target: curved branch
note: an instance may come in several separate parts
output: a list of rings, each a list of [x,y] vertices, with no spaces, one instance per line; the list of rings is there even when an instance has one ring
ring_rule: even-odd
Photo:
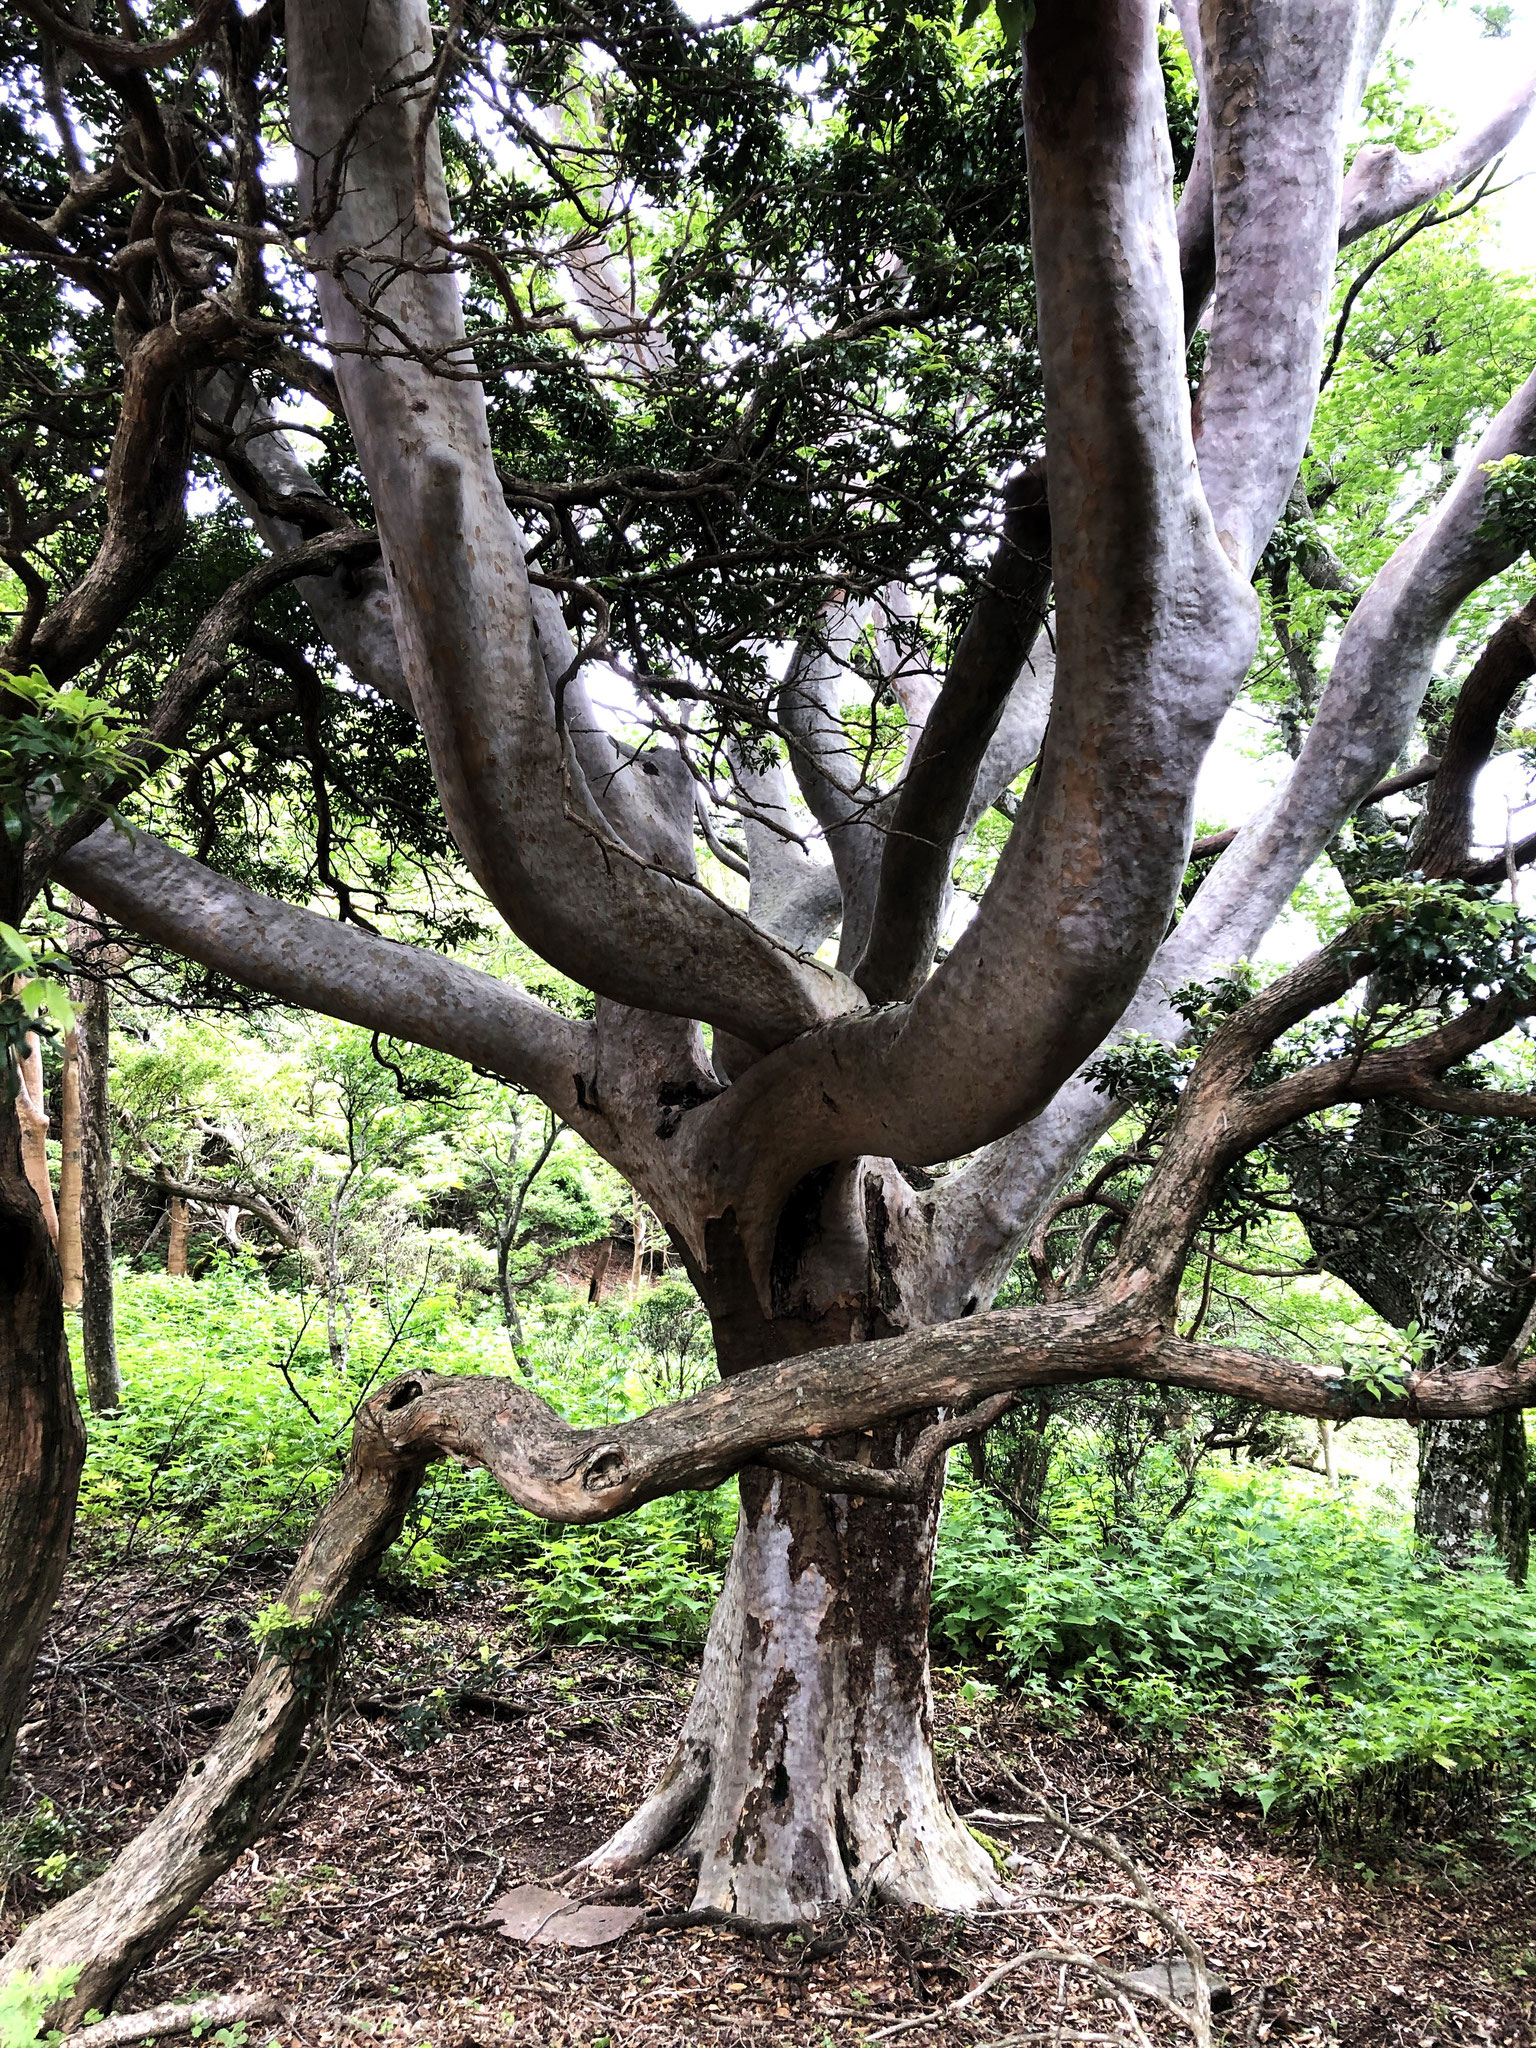
[[[1354,809],[1359,810],[1384,801],[1390,797],[1434,782],[1441,768],[1441,761],[1435,756],[1427,756],[1412,768],[1377,782],[1360,797]],[[1232,828],[1196,839],[1191,848],[1190,859],[1191,864],[1215,858],[1238,840],[1241,828]]]
[[[1536,601],[1535,597],[1494,632],[1461,686],[1447,736],[1445,752],[1414,841],[1413,862],[1431,877],[1461,873],[1469,863],[1472,838],[1472,800],[1477,777],[1490,758],[1498,736],[1500,722],[1521,686],[1536,673]]]
[[[203,380],[198,405],[210,422],[201,437],[220,463],[233,492],[251,516],[261,538],[275,555],[284,554],[307,539],[316,524],[327,530],[343,523],[343,515],[324,495],[290,439],[252,388],[244,371],[224,367]],[[383,567],[352,564],[343,573],[306,577],[299,588],[320,632],[357,681],[408,712],[413,708],[401,666]]]
[[[593,1122],[582,1076],[594,1068],[592,1027],[560,1017],[520,989],[430,952],[401,945],[256,893],[178,853],[139,828],[101,827],[60,859],[55,871],[79,895],[133,932],[286,1003],[404,1038],[467,1060],[537,1094],[565,1119],[587,1129]]]
[[[262,1222],[280,1244],[290,1250],[299,1250],[304,1246],[300,1235],[272,1204],[259,1194],[214,1183],[197,1183],[175,1178],[162,1168],[150,1173],[126,1164],[122,1170],[141,1184],[207,1207],[238,1208]]]
[[[207,299],[143,336],[127,359],[119,418],[104,484],[106,519],[96,552],[84,575],[41,621],[30,643],[12,656],[33,661],[57,684],[67,681],[94,658],[177,552],[185,527],[185,495],[192,448],[193,376],[234,342],[240,324],[232,309]]]
[[[843,898],[835,869],[815,860],[793,826],[783,770],[778,761],[758,768],[733,749],[730,756],[731,775],[741,795],[739,810],[748,853],[749,913],[757,925],[804,953],[815,953],[835,929]]]
[[[1340,214],[1339,243],[1341,247],[1467,183],[1508,147],[1523,127],[1536,100],[1536,78],[1524,79],[1504,105],[1483,125],[1428,151],[1410,155],[1392,144],[1368,145],[1357,152],[1344,185]]]
[[[1012,1405],[1013,1394],[1005,1393],[929,1425],[920,1433],[909,1455],[893,1470],[823,1456],[802,1445],[777,1445],[764,1452],[760,1462],[826,1492],[913,1502],[921,1500],[935,1481],[934,1465],[941,1452],[959,1442],[978,1437]]]
[[[778,720],[788,742],[790,771],[825,840],[841,892],[840,966],[851,968],[859,959],[873,912],[884,845],[883,825],[891,807],[891,796],[866,782],[844,726],[841,693],[849,655],[865,622],[865,608],[844,596],[829,603],[795,649],[778,696]]]
[[[1452,617],[1471,593],[1519,559],[1523,545],[1490,516],[1485,466],[1511,454],[1536,455],[1536,380],[1534,374],[1508,402],[1471,454],[1457,482],[1413,535],[1398,548],[1356,605],[1343,631],[1325,692],[1291,775],[1256,817],[1248,822],[1200,890],[1159,956],[1132,1028],[1147,1030],[1163,989],[1206,975],[1213,963],[1248,957],[1330,838],[1405,747],[1432,675],[1436,650]]]
[[[401,656],[450,828],[469,868],[519,936],[558,968],[616,1002],[716,1024],[750,1045],[772,1046],[863,1005],[851,983],[759,932],[748,919],[667,864],[669,855],[622,840],[568,741],[567,698],[581,662],[550,673],[523,550],[494,466],[483,391],[468,355],[457,281],[434,242],[450,220],[435,125],[423,137],[422,194],[435,234],[417,228],[416,114],[432,70],[433,39],[424,0],[380,8],[364,0],[315,0],[288,18],[288,57],[294,140],[323,225],[308,241],[329,344],[383,541]]]
[[[53,41],[81,56],[99,70],[118,73],[157,68],[211,39],[226,9],[227,0],[203,0],[192,22],[172,36],[149,42],[137,42],[94,34],[66,15],[58,14],[42,0],[18,0],[21,10]]]

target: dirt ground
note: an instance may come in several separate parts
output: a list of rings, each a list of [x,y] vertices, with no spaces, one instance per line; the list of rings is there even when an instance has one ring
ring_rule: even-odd
[[[1133,2039],[1124,2011],[1079,1972],[1034,1963],[1005,1975],[961,2012],[944,2011],[1013,1954],[1068,1942],[1128,1969],[1170,1951],[1170,1938],[1143,1915],[1101,1901],[1126,1889],[1122,1877],[1045,1827],[992,1818],[1021,1808],[1021,1786],[1045,1790],[1075,1823],[1113,1832],[1232,1988],[1217,2036],[1236,2043],[1475,2044],[1536,2042],[1536,1869],[1512,1865],[1490,1845],[1404,1843],[1366,1856],[1275,1833],[1239,1811],[1191,1810],[1165,1798],[1139,1749],[1103,1725],[1052,1733],[1001,1695],[979,1704],[939,1675],[940,1749],[955,1804],[1014,1858],[1017,1906],[965,1922],[889,1910],[849,1913],[795,1941],[698,1926],[635,1934],[600,1952],[524,1947],[488,1926],[484,1909],[509,1888],[567,1867],[630,1810],[664,1759],[692,1681],[688,1667],[600,1646],[530,1650],[503,1588],[482,1586],[446,1600],[386,1607],[358,1641],[300,1781],[274,1825],[207,1896],[174,1942],[130,1983],[121,2010],[238,1989],[275,1991],[289,2017],[250,2036],[309,2045],[384,2039],[418,2048],[640,2048],[640,2044],[856,2044],[897,2037],[912,2048]],[[278,1562],[187,1596],[163,1582],[100,1581],[66,1595],[6,1814],[13,1863],[19,1824],[34,1816],[0,1919],[7,1934],[48,1902],[33,1859],[55,1838],[67,1845],[64,1884],[89,1874],[150,1813],[226,1715],[249,1666],[249,1615],[281,1582]],[[629,1896],[662,1911],[688,1903],[688,1870],[658,1865]],[[1149,2039],[1185,2039],[1171,2022],[1139,2007]],[[35,1821],[39,1799],[53,1801],[52,1835]]]

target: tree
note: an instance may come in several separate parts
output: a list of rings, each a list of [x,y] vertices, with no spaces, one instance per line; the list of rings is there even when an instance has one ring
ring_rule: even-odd
[[[1531,89],[1479,132],[1420,153],[1345,146],[1390,10],[1293,0],[1184,18],[1202,122],[1145,0],[1038,7],[1024,47],[1020,140],[1011,62],[989,26],[966,34],[885,8],[768,9],[716,30],[666,10],[455,16],[440,38],[417,0],[332,0],[286,11],[280,97],[272,15],[214,16],[130,46],[27,0],[72,158],[6,205],[14,244],[103,309],[73,316],[96,363],[109,316],[124,358],[99,525],[70,527],[55,590],[14,517],[7,558],[25,590],[18,648],[56,688],[97,659],[157,575],[170,612],[220,572],[219,546],[183,546],[191,451],[207,450],[274,553],[235,559],[161,676],[130,668],[149,742],[189,751],[183,814],[198,854],[35,801],[12,901],[54,875],[137,933],[265,994],[453,1054],[527,1089],[621,1171],[667,1228],[710,1315],[723,1384],[598,1437],[572,1431],[517,1383],[408,1378],[364,1405],[350,1474],[286,1593],[295,1628],[198,1774],[112,1871],[37,1923],[11,1961],[90,1958],[76,1998],[101,2003],[248,1836],[297,1742],[330,1622],[402,1516],[425,1460],[452,1448],[543,1515],[582,1521],[740,1470],[743,1515],[695,1706],[661,1784],[592,1865],[612,1871],[680,1843],[697,1856],[699,1901],[770,1919],[808,1915],[868,1884],[892,1899],[962,1909],[994,1895],[993,1867],[944,1801],[928,1741],[927,1597],[942,1445],[982,1430],[1018,1387],[1114,1377],[1207,1389],[1309,1414],[1494,1412],[1530,1397],[1521,1359],[1376,1383],[1175,1335],[1169,1305],[1221,1178],[1254,1146],[1329,1105],[1386,1095],[1450,1114],[1528,1114],[1528,1099],[1442,1078],[1529,1011],[1523,932],[1455,912],[1480,977],[1428,1020],[1410,1000],[1272,1079],[1270,1048],[1401,950],[1417,901],[1392,906],[1234,1014],[1205,1047],[1141,1198],[1094,1284],[1060,1302],[982,1313],[1065,1174],[1120,1112],[1084,1069],[1112,1032],[1183,1035],[1172,991],[1252,952],[1319,853],[1408,744],[1446,625],[1529,544],[1517,488],[1536,449],[1536,377],[1513,394],[1352,609],[1289,781],[1182,898],[1199,766],[1255,659],[1260,561],[1297,482],[1316,405],[1337,250],[1462,186],[1519,127]],[[378,763],[377,833],[424,845],[423,757],[456,855],[518,939],[597,999],[590,1017],[365,926],[396,870],[361,828],[360,770]],[[275,899],[260,830],[229,834],[211,797],[219,717],[295,736],[241,771],[257,809],[310,793],[316,876],[339,919]],[[1012,825],[969,923],[951,920],[951,876],[962,844],[997,801]],[[338,683],[254,613],[299,598],[345,673]],[[272,407],[294,389],[331,409],[314,473]],[[291,198],[261,176],[260,137],[285,107],[298,170]],[[282,679],[271,701],[219,695],[245,655]],[[34,435],[87,434],[50,388]],[[627,679],[633,712],[597,711],[602,663]],[[94,779],[92,801],[130,801],[133,767]],[[586,467],[550,475],[550,443],[587,446]],[[1193,409],[1185,331],[1203,333]],[[763,648],[795,641],[778,683]]]

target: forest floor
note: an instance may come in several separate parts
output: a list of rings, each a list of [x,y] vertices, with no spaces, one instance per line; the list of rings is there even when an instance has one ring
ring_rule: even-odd
[[[433,2048],[628,2048],[753,2043],[855,2048],[907,2020],[909,2047],[1125,2039],[1123,2016],[1080,1976],[1037,1965],[1008,1975],[960,2014],[943,2011],[1013,1953],[1066,1937],[1129,1969],[1169,1950],[1169,1939],[1138,1914],[1044,1898],[1076,1884],[1124,1886],[1076,1846],[989,1818],[977,1825],[1022,1856],[1017,1908],[964,1922],[878,1908],[829,1923],[809,1941],[760,1940],[715,1927],[638,1933],[597,1952],[526,1946],[493,1930],[484,1911],[504,1891],[567,1867],[628,1813],[665,1759],[691,1685],[690,1667],[600,1645],[531,1650],[519,1636],[508,1588],[481,1584],[446,1599],[390,1604],[359,1640],[297,1789],[271,1829],[207,1895],[174,1942],[128,1986],[120,2010],[242,1989],[273,1991],[287,2016],[249,2038],[344,2048],[369,2038]],[[1536,2042],[1536,1867],[1512,1864],[1488,1843],[1343,1851],[1269,1830],[1240,1810],[1194,1809],[1165,1797],[1144,1749],[1091,1722],[1054,1732],[1001,1692],[979,1700],[939,1675],[940,1748],[950,1792],[962,1814],[1015,1812],[1021,1783],[1044,1790],[1079,1824],[1113,1831],[1232,1988],[1233,2007],[1217,2024],[1231,2043],[1474,2044]],[[276,1564],[188,1592],[165,1580],[106,1575],[67,1591],[8,1807],[11,1860],[26,1865],[5,1894],[0,1930],[9,1933],[48,1902],[33,1872],[57,1841],[77,1882],[148,1817],[227,1713],[250,1662],[249,1618],[281,1582]],[[636,1896],[663,1911],[688,1903],[688,1871],[674,1861],[648,1871]],[[1168,2022],[1143,2014],[1153,2040],[1181,2039]],[[453,1705],[454,1686],[473,1690],[482,1703]]]

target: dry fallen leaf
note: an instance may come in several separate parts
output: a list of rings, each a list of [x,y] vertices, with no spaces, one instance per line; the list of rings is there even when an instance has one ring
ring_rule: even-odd
[[[512,1939],[540,1946],[558,1945],[578,1949],[591,1949],[606,1946],[623,1938],[643,1922],[644,1909],[637,1906],[587,1905],[540,1885],[522,1885],[501,1897],[489,1909],[488,1918]]]

